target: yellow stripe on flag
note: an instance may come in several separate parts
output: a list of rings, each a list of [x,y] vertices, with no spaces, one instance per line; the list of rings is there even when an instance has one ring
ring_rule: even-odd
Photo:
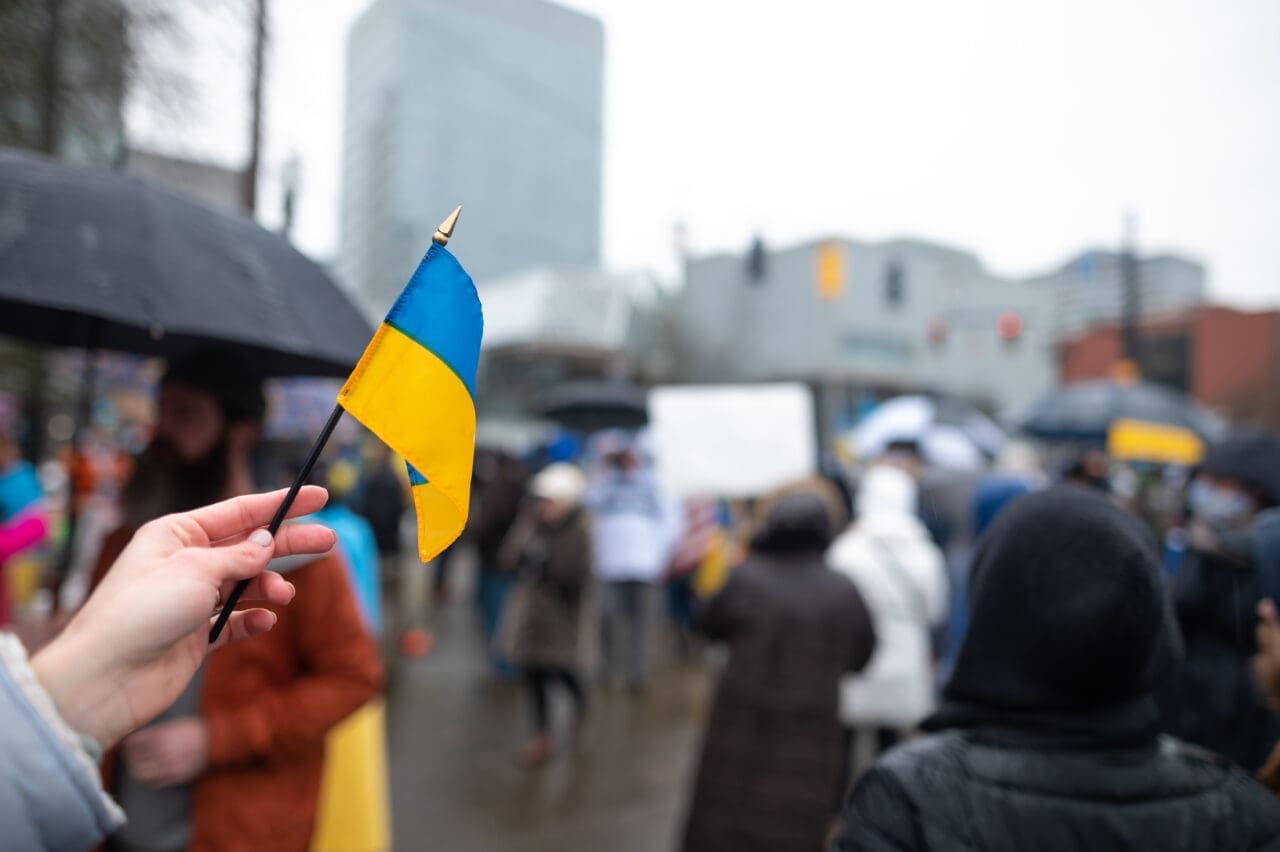
[[[467,518],[476,424],[474,403],[462,379],[437,356],[395,328],[383,323],[339,394],[338,403],[430,480],[426,483],[412,487],[419,520],[419,556],[425,562],[435,557],[459,536]]]

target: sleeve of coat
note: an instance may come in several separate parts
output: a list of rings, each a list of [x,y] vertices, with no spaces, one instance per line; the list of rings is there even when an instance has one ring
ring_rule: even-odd
[[[498,550],[496,567],[502,572],[513,573],[519,564],[524,551],[533,537],[536,527],[536,517],[529,508],[518,513],[507,533],[502,539]]]
[[[850,796],[844,815],[844,823],[839,838],[833,846],[833,852],[880,852],[916,850],[927,848],[919,831],[918,820],[913,804],[893,773],[874,765],[859,781]]]
[[[592,571],[592,559],[591,540],[588,528],[585,523],[577,523],[568,531],[564,540],[556,544],[555,551],[565,557],[550,560],[546,568],[548,578],[561,591],[576,594],[586,583]]]
[[[63,721],[51,699],[41,687],[17,638],[0,632],[0,767],[0,823],[4,828],[3,849],[79,850],[90,846],[124,824],[124,813],[102,790],[95,767],[82,739]]]
[[[869,662],[877,643],[873,618],[865,601],[855,585],[851,581],[852,591],[853,611],[850,622],[854,625],[853,640],[850,646],[850,657],[846,671],[851,672],[861,671]]]
[[[941,552],[931,547],[930,573],[923,585],[923,591],[929,624],[935,627],[942,625],[948,612],[950,582],[948,576],[945,558]]]
[[[333,553],[300,570],[309,572],[304,584],[300,582],[297,596],[276,629],[289,629],[301,660],[300,673],[288,682],[264,691],[237,706],[229,706],[207,714],[210,766],[226,766],[288,753],[314,744],[341,720],[365,703],[381,688],[383,674],[376,643],[363,626],[340,561]]]

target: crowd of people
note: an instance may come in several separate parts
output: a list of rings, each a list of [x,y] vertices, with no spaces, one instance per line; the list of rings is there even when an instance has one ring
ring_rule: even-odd
[[[539,766],[551,757],[546,714],[548,684],[563,683],[581,715],[589,705],[591,672],[610,678],[621,650],[623,680],[643,695],[645,632],[660,622],[642,610],[656,585],[694,594],[693,623],[702,642],[727,645],[681,835],[686,850],[842,849],[1255,848],[1280,840],[1280,806],[1262,784],[1280,780],[1273,597],[1280,592],[1280,442],[1256,434],[1229,438],[1211,449],[1197,469],[1161,473],[1165,489],[1142,506],[1112,479],[1128,474],[1096,447],[1082,448],[1053,472],[1032,447],[1012,442],[985,473],[964,477],[927,468],[910,442],[895,443],[850,481],[811,480],[711,513],[671,506],[654,483],[643,440],[608,434],[589,444],[582,469],[559,461],[531,478],[525,515],[517,511],[499,568],[512,576],[517,603],[501,621],[513,629],[498,653],[529,678],[536,732],[525,759]],[[676,605],[669,628],[679,637],[685,621]],[[712,517],[720,535],[709,535],[694,517]],[[513,479],[507,479],[500,498],[509,505]]]
[[[488,447],[477,452],[469,526],[457,549],[474,552],[476,621],[491,672],[527,693],[530,732],[519,759],[533,772],[557,759],[557,693],[574,709],[570,737],[614,686],[641,702],[664,671],[652,652],[666,630],[680,659],[706,660],[705,648],[723,646],[723,662],[706,666],[716,685],[678,839],[683,850],[880,849],[1280,849],[1280,553],[1280,441],[1251,433],[1214,445],[1196,469],[1167,476],[1155,509],[1114,484],[1107,456],[1090,447],[1053,473],[1031,448],[1011,443],[985,473],[960,478],[925,466],[910,441],[894,443],[851,475],[817,476],[748,501],[677,500],[662,492],[644,434],[606,431],[569,451],[522,458]],[[9,638],[0,643],[0,745],[8,765],[0,782],[0,814],[26,848],[80,848],[103,837],[107,850],[384,848],[387,818],[376,775],[360,756],[384,750],[381,701],[387,633],[408,631],[406,575],[426,575],[402,545],[407,485],[387,453],[367,452],[357,472],[322,463],[317,477],[332,494],[308,487],[275,541],[260,530],[280,497],[260,494],[263,390],[251,364],[226,351],[201,351],[170,364],[160,385],[154,434],[121,492],[120,527],[97,546],[86,603],[49,643],[28,652]],[[0,443],[0,564],[46,537],[34,470]],[[210,657],[207,624],[241,577],[259,606],[238,613]],[[434,599],[444,603],[455,580],[452,557],[437,561]],[[331,840],[363,819],[355,845]],[[31,778],[43,792],[34,810],[28,797]]]

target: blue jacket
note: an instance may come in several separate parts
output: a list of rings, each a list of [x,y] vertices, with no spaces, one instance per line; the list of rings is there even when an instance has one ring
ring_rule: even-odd
[[[3,847],[10,850],[85,850],[124,824],[124,813],[101,789],[98,772],[86,743],[65,724],[29,666],[20,642],[9,634],[0,634],[0,824],[3,828]]]

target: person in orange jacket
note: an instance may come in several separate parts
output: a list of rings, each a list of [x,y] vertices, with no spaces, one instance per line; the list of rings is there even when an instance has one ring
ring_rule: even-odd
[[[298,591],[289,609],[268,606],[279,618],[274,630],[254,642],[235,644],[211,656],[191,684],[154,723],[130,735],[103,762],[103,781],[129,816],[129,822],[106,841],[107,850],[306,850],[313,832],[324,761],[325,736],[331,728],[371,698],[381,688],[383,673],[376,644],[363,626],[339,557],[275,559],[270,568],[282,572]],[[157,516],[254,491],[250,462],[266,409],[260,381],[251,364],[233,349],[205,349],[172,363],[161,384],[155,435],[124,492],[125,527],[106,538],[92,582],[100,582],[137,525]]]

